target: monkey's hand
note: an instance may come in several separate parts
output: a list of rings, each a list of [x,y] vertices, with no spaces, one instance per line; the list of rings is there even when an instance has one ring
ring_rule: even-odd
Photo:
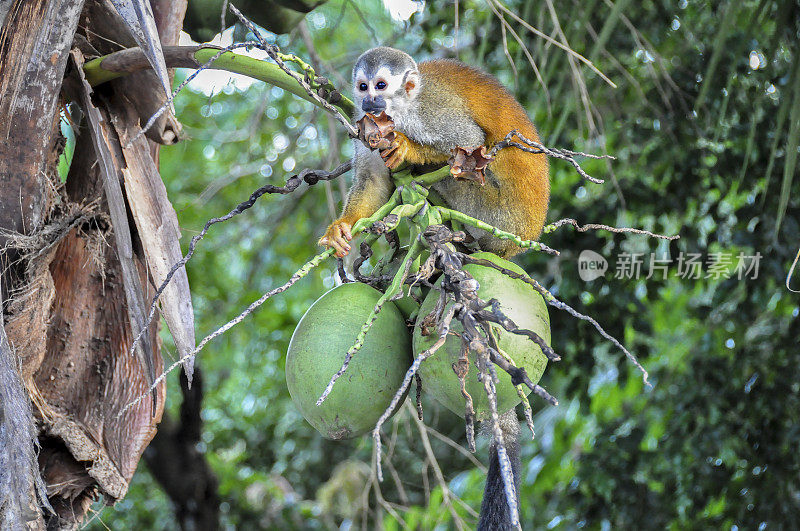
[[[395,138],[391,145],[387,148],[380,151],[380,154],[385,163],[386,167],[393,170],[400,166],[406,159],[412,144],[410,140],[402,133],[396,131],[394,132]]]
[[[318,245],[335,248],[336,252],[336,256],[340,258],[345,256],[349,252],[351,248],[348,242],[352,240],[352,236],[351,231],[352,225],[346,221],[340,218],[332,223],[318,242]]]

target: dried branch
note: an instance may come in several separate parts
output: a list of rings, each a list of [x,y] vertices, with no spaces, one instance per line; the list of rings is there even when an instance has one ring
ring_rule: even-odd
[[[531,431],[532,439],[535,439],[535,432],[532,415],[532,410],[530,403],[524,390],[525,384],[520,384],[516,386],[517,393],[521,401],[527,425]],[[489,340],[490,346],[508,361],[512,366],[516,367],[514,360],[500,348],[493,329],[489,323],[484,323],[483,326]]]
[[[407,524],[400,514],[384,498],[376,475],[374,462],[370,471],[370,480],[366,485],[362,495],[362,505],[364,522],[368,518],[369,512],[369,495],[370,489],[374,491],[378,505],[384,509],[401,525],[405,528]],[[376,516],[376,521],[380,518]]]
[[[465,401],[465,424],[467,444],[469,451],[474,453],[476,449],[474,434],[474,403],[472,397],[466,389],[466,378],[469,368],[469,361],[468,357],[469,349],[462,342],[462,346],[459,359],[453,366],[453,370],[459,379],[460,385],[460,391]]]
[[[555,353],[553,349],[537,334],[529,330],[519,328],[511,319],[504,315],[500,308],[500,303],[496,299],[492,299],[488,302],[492,309],[491,311],[483,310],[476,312],[478,316],[482,318],[484,322],[493,322],[498,324],[503,327],[506,331],[519,335],[523,335],[538,345],[548,360],[555,362],[561,360],[561,357]],[[515,385],[519,384],[521,382],[516,382]]]
[[[424,415],[422,403],[421,399],[422,387],[422,379],[419,373],[415,374],[416,390],[415,402],[418,420],[424,421]]]
[[[593,107],[585,81],[573,56],[567,55],[568,63],[572,72],[572,81],[577,87],[580,98],[584,108],[590,131],[590,133],[597,133],[597,128],[594,119],[592,115]],[[564,32],[562,28],[555,8],[551,0],[545,0],[556,32],[562,41],[564,45],[571,48]]]
[[[503,11],[514,19],[529,31],[542,38],[548,42],[563,50],[585,64],[613,88],[616,88],[616,84],[612,81],[596,67],[592,62],[576,52],[566,45],[544,33],[529,24],[515,13],[498,1],[494,0],[494,3]]]
[[[329,249],[317,255],[295,272],[286,283],[264,294],[234,318],[213,332],[204,337],[192,351],[179,359],[171,365],[156,378],[148,391],[149,392],[165,379],[167,375],[187,360],[191,359],[205,347],[207,343],[227,331],[240,322],[268,299],[277,294],[284,292],[298,281],[303,278],[316,266],[333,254],[333,250]],[[117,416],[121,415],[134,406],[146,396],[145,392],[122,408]]]
[[[250,31],[258,38],[259,42],[256,46],[265,51],[278,66],[297,81],[306,91],[311,98],[315,100],[317,104],[332,114],[344,127],[352,138],[357,138],[358,134],[357,130],[350,122],[349,118],[343,114],[337,109],[318,95],[305,79],[301,76],[287,67],[284,61],[284,57],[277,45],[268,43],[250,20],[245,17],[232,3],[228,7]]]
[[[506,20],[502,13],[496,8],[495,3],[491,0],[487,0],[487,2],[497,18],[501,21],[502,26],[504,46],[504,50],[513,68],[513,61],[508,53],[506,42],[505,29],[509,31],[517,42],[531,66],[537,80],[544,90],[544,95],[546,104],[548,111],[548,115],[551,111],[551,100],[549,90],[533,57],[528,47],[525,42]]]
[[[462,260],[469,263],[490,267],[514,279],[520,280],[530,285],[540,293],[548,304],[561,310],[566,311],[575,317],[588,322],[593,325],[600,334],[619,348],[642,374],[645,385],[651,386],[648,380],[649,374],[639,362],[635,356],[631,353],[616,339],[606,332],[594,318],[581,314],[565,303],[559,300],[551,293],[534,279],[502,267],[488,260],[482,259],[478,259],[462,253]]]
[[[147,328],[154,318],[159,298],[177,270],[184,266],[193,256],[197,244],[206,234],[211,226],[218,223],[227,221],[252,207],[259,198],[265,194],[288,194],[294,191],[304,182],[310,186],[322,181],[330,180],[338,177],[351,169],[352,163],[348,161],[331,171],[305,169],[298,174],[294,175],[287,180],[285,185],[281,187],[270,184],[264,185],[253,192],[248,199],[242,202],[224,216],[208,219],[200,233],[192,237],[188,250],[181,260],[173,265],[153,297],[143,330]],[[133,352],[144,332],[140,332],[133,341],[130,351]]]
[[[530,153],[538,154],[542,153],[550,157],[561,159],[567,161],[574,167],[581,177],[596,184],[601,184],[605,181],[589,176],[580,166],[575,157],[580,156],[596,159],[615,159],[615,157],[608,155],[597,155],[557,148],[549,148],[538,142],[530,140],[525,137],[517,130],[513,130],[506,135],[503,140],[496,143],[489,152],[489,156],[493,156],[501,149],[509,147],[514,147],[523,151]],[[514,141],[514,136],[520,141]]]
[[[494,349],[487,346],[486,348],[489,355],[489,359],[495,364],[511,376],[513,385],[516,386],[523,384],[533,391],[533,392],[552,405],[557,405],[558,401],[541,386],[532,383],[524,367],[517,367],[507,358]]]
[[[450,309],[443,317],[439,324],[439,338],[431,347],[419,354],[405,374],[403,381],[386,409],[379,419],[372,433],[376,454],[377,477],[381,482],[383,479],[381,464],[381,452],[380,429],[396,409],[400,401],[404,396],[420,366],[423,361],[437,352],[445,343],[450,327],[453,318],[460,305],[453,305]]]
[[[786,280],[785,284],[788,290],[794,293],[800,293],[800,290],[796,290],[791,287],[791,280],[795,269],[800,258],[800,248],[793,261],[787,274]]]
[[[441,288],[453,297],[460,308],[456,316],[463,326],[462,341],[466,341],[469,349],[474,351],[474,341],[477,337],[487,350],[491,350],[488,340],[480,325],[487,322],[487,317],[501,325],[505,322],[519,334],[527,336],[535,341],[533,332],[519,329],[500,310],[497,304],[490,314],[484,310],[492,304],[482,300],[477,294],[478,284],[472,276],[461,268],[464,263],[476,263],[482,265],[485,260],[475,259],[448,246],[452,242],[463,241],[464,232],[453,232],[443,225],[431,225],[424,231],[423,236],[431,251],[431,258],[435,259],[436,267],[444,273]],[[542,387],[531,382],[523,368],[517,368],[510,364],[502,356],[496,354],[497,365],[511,376],[514,385],[524,383],[535,393],[553,405],[557,405],[557,400]],[[550,348],[551,356],[557,357]]]
[[[427,429],[430,434],[458,452],[465,457],[479,470],[485,474],[488,468],[469,451],[465,450],[462,446],[452,439],[432,428],[428,425]]]
[[[488,356],[489,352],[485,341],[476,336],[470,342],[470,348],[476,353],[478,360],[478,365],[482,375],[482,380],[490,405],[493,442],[497,454],[509,511],[511,525],[516,528],[520,528],[517,499],[516,484],[511,463],[505,447],[505,442],[497,408],[497,399],[494,378],[490,377],[492,367]],[[467,341],[466,334],[463,340]]]
[[[576,228],[580,232],[585,232],[589,230],[606,230],[615,233],[629,233],[646,235],[655,238],[669,240],[676,240],[681,237],[678,235],[668,236],[641,229],[623,227],[619,228],[601,224],[593,224],[593,223],[581,225],[574,219],[566,218],[557,221],[548,225],[543,228],[543,233],[549,233],[564,225],[570,225]]]
[[[463,519],[457,513],[452,503],[453,496],[445,479],[431,446],[426,427],[416,416],[412,415],[418,429],[423,446],[428,460],[434,472],[434,476],[442,492],[442,498],[443,502],[451,514],[454,523],[457,529],[461,530],[465,528]]]
[[[480,374],[489,401],[494,436],[493,445],[497,453],[512,525],[519,527],[516,493],[516,485],[510,460],[505,448],[497,407],[495,381],[497,377],[495,367],[499,367],[510,375],[514,385],[524,383],[540,396],[555,404],[556,400],[541,387],[532,383],[523,369],[516,367],[492,348],[489,335],[483,327],[493,322],[517,331],[516,325],[500,312],[499,305],[484,301],[477,294],[478,284],[473,277],[462,268],[466,255],[453,249],[450,243],[464,241],[464,232],[454,232],[443,225],[429,225],[423,233],[423,237],[430,249],[435,268],[442,271],[441,289],[456,300],[448,314],[454,316],[462,325],[462,359],[468,350],[475,353]],[[454,368],[462,382],[466,372],[459,362]],[[470,404],[467,400],[467,428],[468,438],[471,431]],[[440,339],[432,346],[439,348],[446,338],[440,331]],[[522,334],[534,339],[531,332]]]

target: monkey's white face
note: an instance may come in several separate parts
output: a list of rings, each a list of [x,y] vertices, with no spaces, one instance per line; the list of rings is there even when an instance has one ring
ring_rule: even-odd
[[[410,70],[400,74],[395,74],[387,67],[381,67],[370,77],[362,68],[356,72],[354,78],[354,97],[356,106],[359,112],[375,114],[385,111],[391,118],[403,112],[410,102],[416,97],[419,87],[419,76],[416,70]]]

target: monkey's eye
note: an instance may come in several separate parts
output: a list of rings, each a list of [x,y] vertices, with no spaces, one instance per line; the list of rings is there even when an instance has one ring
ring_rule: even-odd
[[[380,81],[376,83],[376,88],[380,90],[382,90],[386,88],[387,86],[386,82],[384,81]]]
[[[362,83],[359,84],[359,90],[364,91],[366,91],[368,87],[367,84],[362,82]]]

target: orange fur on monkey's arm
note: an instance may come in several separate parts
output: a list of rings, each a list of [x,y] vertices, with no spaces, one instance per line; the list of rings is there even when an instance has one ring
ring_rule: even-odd
[[[349,194],[342,216],[330,225],[317,244],[334,247],[337,257],[343,257],[352,249],[348,242],[352,240],[351,228],[359,219],[370,216],[388,200],[393,189],[393,185],[387,171],[385,175],[377,174],[369,174],[362,180],[357,178],[355,183]],[[388,169],[395,169],[404,162],[412,164],[445,163],[448,157],[429,146],[423,145],[413,141],[403,134],[396,131],[393,145],[379,153]]]
[[[357,169],[357,175],[354,183],[348,195],[342,216],[333,222],[317,244],[335,248],[337,257],[343,257],[349,252],[351,248],[348,242],[352,240],[351,228],[359,219],[369,217],[388,201],[394,188],[388,171],[372,173],[368,172],[362,173]],[[356,151],[356,158],[368,156],[369,150],[360,146]],[[375,157],[375,161],[380,166],[381,160]]]
[[[381,152],[381,156],[384,160],[387,167],[392,170],[400,166],[403,162],[407,162],[411,164],[420,164],[443,163],[448,160],[448,156],[427,145],[420,144],[410,139],[402,133],[395,131],[395,139],[392,146]]]

